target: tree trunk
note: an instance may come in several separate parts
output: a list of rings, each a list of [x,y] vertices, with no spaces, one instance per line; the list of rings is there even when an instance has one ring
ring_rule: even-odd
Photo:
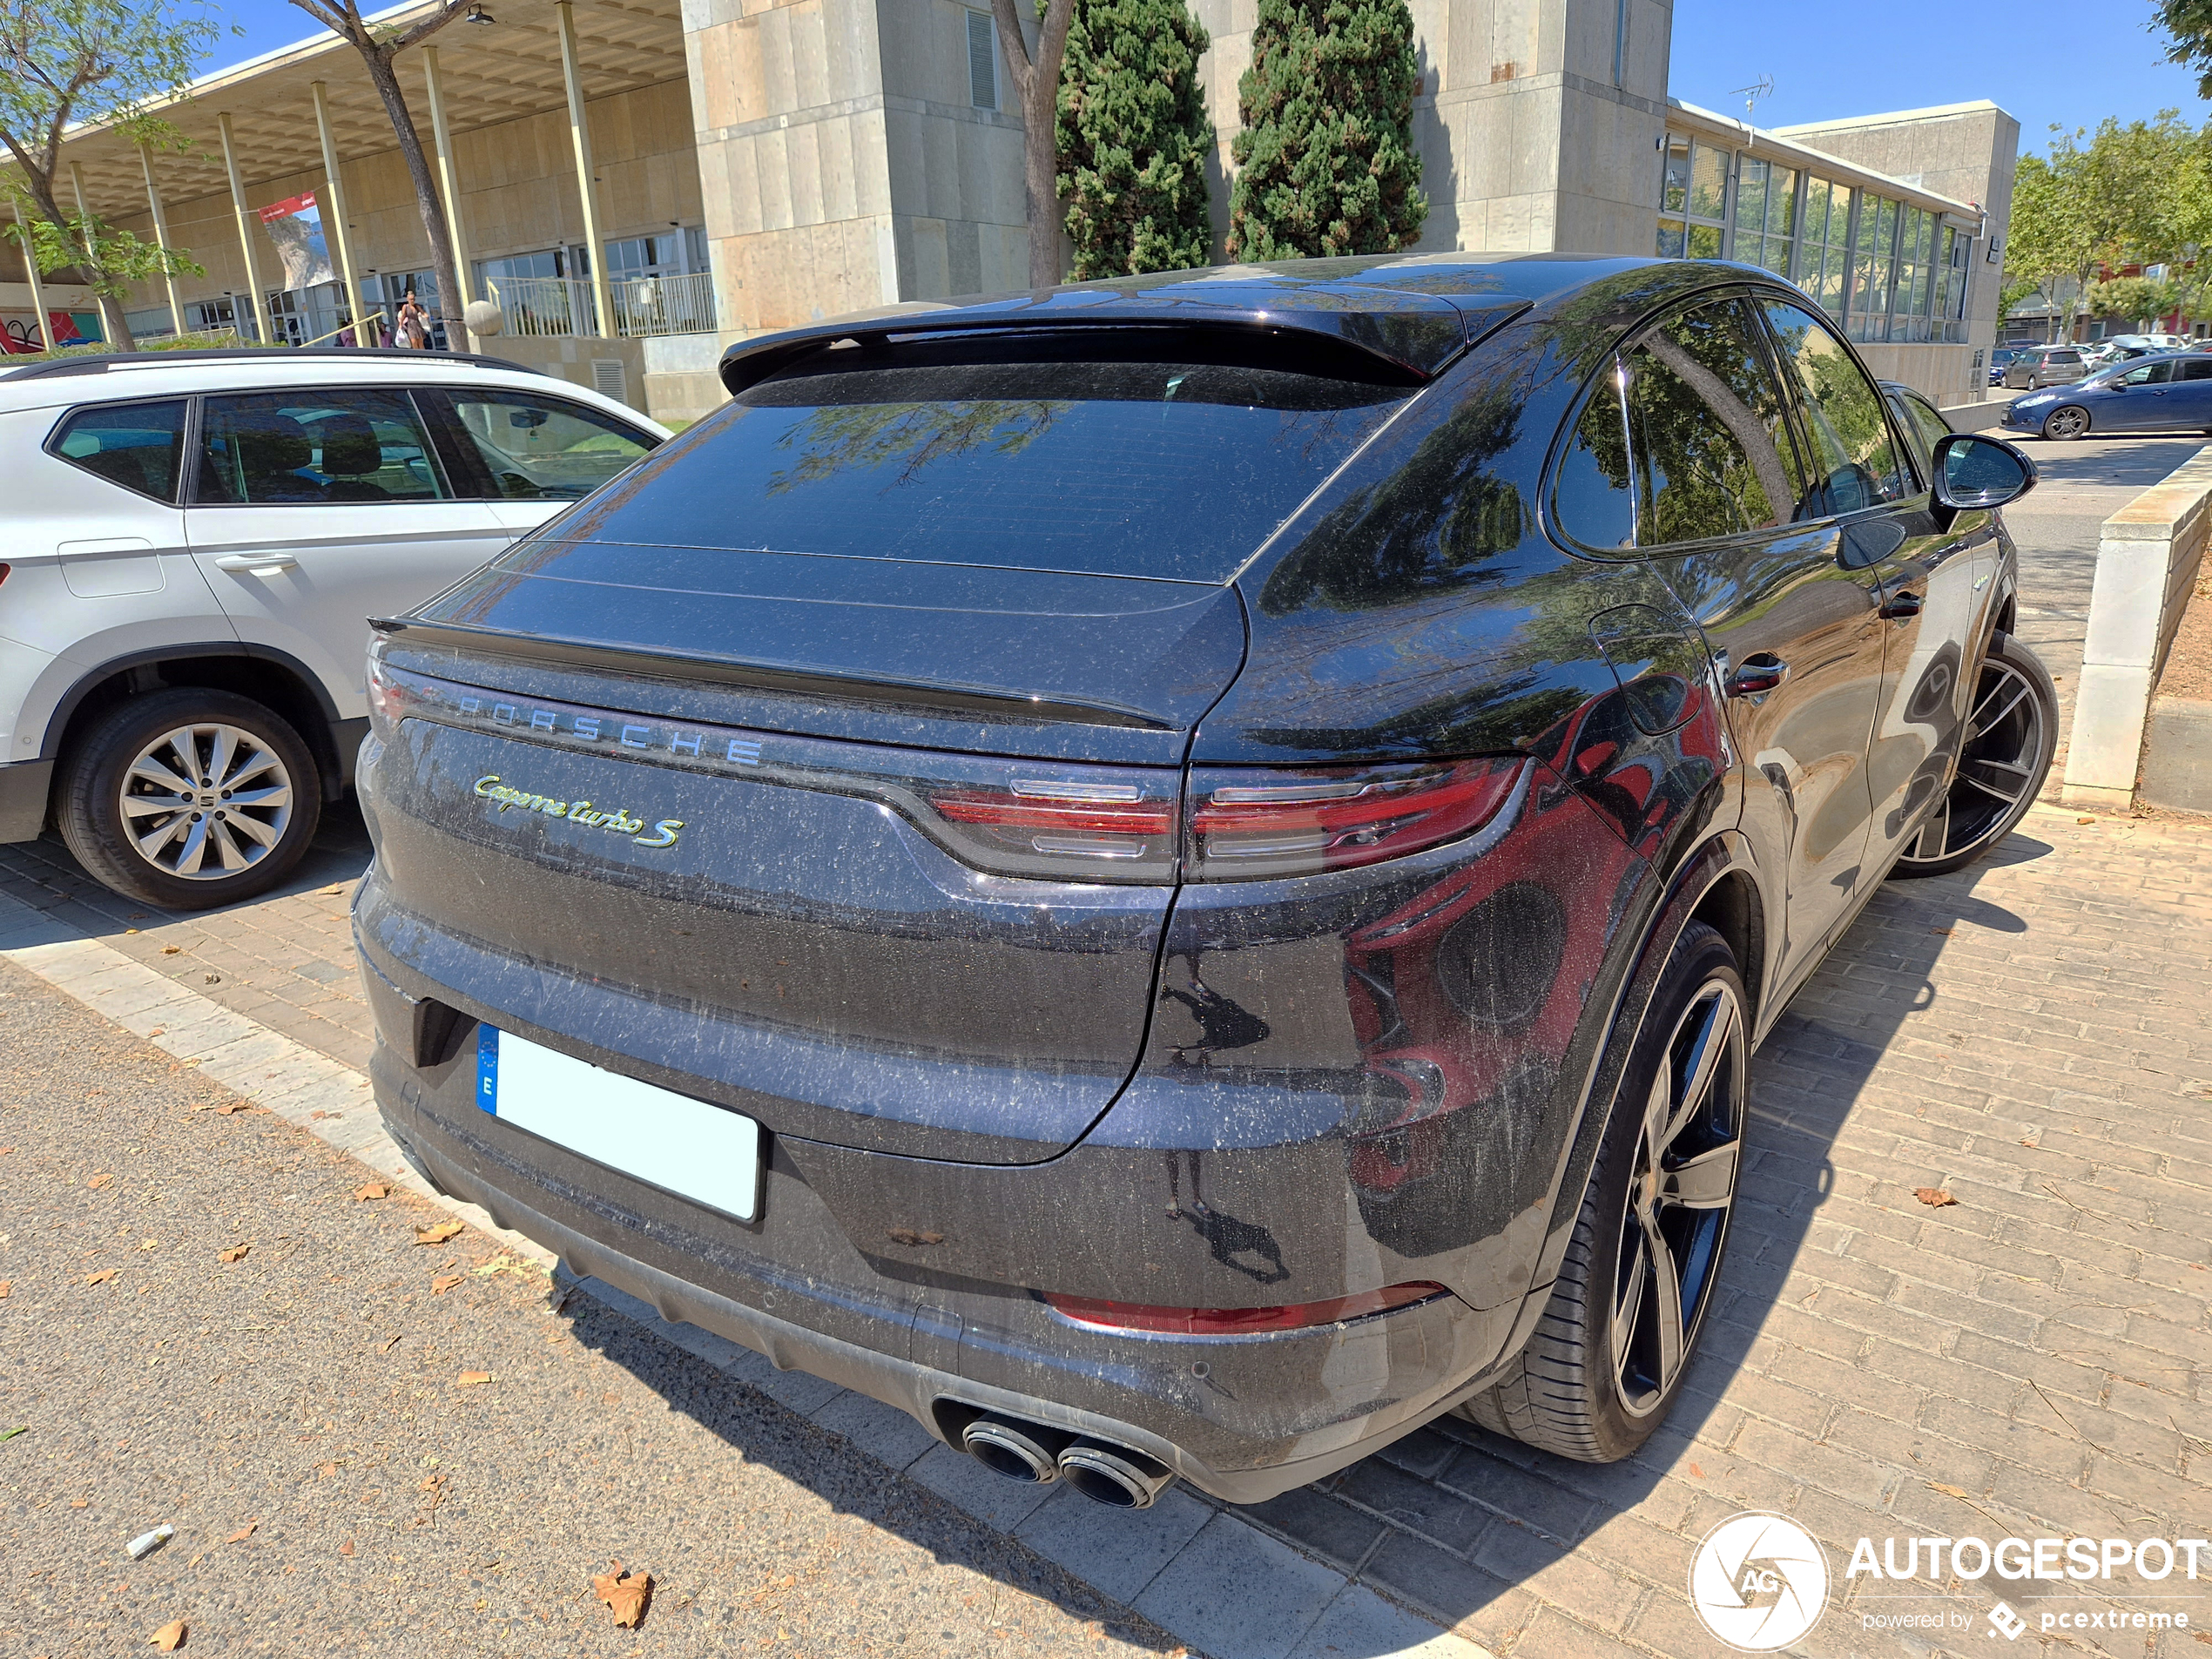
[[[98,293],[95,287],[95,298],[107,345],[124,352],[136,350],[135,339],[124,316],[121,306]],[[35,206],[68,242],[71,234],[68,219],[53,194],[51,179],[31,172],[28,178]],[[96,285],[102,274],[91,244],[80,237],[78,245],[86,250],[81,272]],[[53,347],[51,314],[37,318],[39,328],[49,349]],[[36,260],[35,248],[27,245],[22,251],[27,262]]]
[[[1060,253],[1061,214],[1056,189],[1056,91],[1059,78],[1056,65],[1049,78],[1042,73],[1035,74],[1023,112],[1025,129],[1024,179],[1029,241],[1029,285],[1034,290],[1056,286],[1063,278]]]
[[[386,107],[413,184],[430,251],[430,263],[439,287],[438,314],[448,324],[448,346],[466,350],[467,337],[462,320],[462,291],[448,226],[432,174],[390,59],[376,50],[362,50],[370,77]]]

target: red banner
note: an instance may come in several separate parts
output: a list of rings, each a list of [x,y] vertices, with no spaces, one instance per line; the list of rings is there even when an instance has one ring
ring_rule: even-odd
[[[311,208],[316,206],[314,192],[307,192],[259,210],[259,217],[266,223],[295,213],[303,208]]]

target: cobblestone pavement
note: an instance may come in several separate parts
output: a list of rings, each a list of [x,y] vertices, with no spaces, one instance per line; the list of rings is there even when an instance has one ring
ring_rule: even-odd
[[[415,1238],[454,1211],[400,1189],[363,1200],[363,1166],[273,1113],[216,1111],[237,1098],[16,966],[0,961],[0,1433],[21,1430],[0,1447],[0,1654],[142,1654],[158,1628],[184,1618],[186,1655],[682,1656],[1136,1656],[1181,1652],[1178,1644],[1042,1558],[757,1388],[731,1388],[714,1369],[586,1296],[550,1306],[546,1272],[470,1226],[427,1249]],[[656,1580],[642,1629],[619,1630],[590,1588],[618,1560]],[[166,1548],[133,1563],[124,1541],[165,1521],[176,1530]]]
[[[1824,1620],[1796,1650],[1812,1655],[1990,1652],[1983,1615],[2001,1594],[2029,1622],[2006,1652],[2174,1653],[2177,1638],[2040,1624],[2087,1611],[2182,1611],[2212,1635],[2212,1595],[2189,1580],[1890,1584],[1842,1575],[1859,1537],[2204,1536],[2212,1527],[2212,825],[2178,819],[2088,819],[2041,806],[1992,859],[1957,875],[1885,887],[1796,1003],[1754,1062],[1754,1153],[1714,1316],[1682,1406],[1637,1459],[1602,1469],[1535,1454],[1453,1420],[1422,1432],[1326,1483],[1239,1514],[1325,1563],[1507,1656],[1716,1655],[1683,1594],[1695,1542],[1720,1519],[1749,1507],[1792,1514],[1829,1546],[1837,1595]],[[55,842],[0,850],[0,888],[336,1060],[359,1065],[368,1035],[347,956],[343,911],[361,847],[329,830],[309,872],[285,894],[212,918],[138,914],[84,881]],[[2015,520],[2024,552],[2023,632],[2052,662],[2067,697],[2078,668],[2082,529],[2197,447],[2175,440],[2170,460],[2134,443],[2079,447],[2088,471],[2067,482],[2072,451],[2047,464],[2043,521]],[[1038,1521],[995,1487],[968,1488],[874,1425],[853,1431],[886,1460],[1008,1530]],[[1202,1647],[1224,1659],[1282,1649],[1236,1626],[1237,1598],[1258,1595],[1230,1555],[1215,1587],[1194,1567],[1185,1598],[1228,1597]],[[1863,1617],[1905,1611],[1965,1615],[1953,1637],[1865,1629]],[[1130,1589],[1124,1596],[1180,1634],[1184,1622]],[[1933,1209],[1914,1198],[1917,1187],[1946,1190],[1957,1202]]]

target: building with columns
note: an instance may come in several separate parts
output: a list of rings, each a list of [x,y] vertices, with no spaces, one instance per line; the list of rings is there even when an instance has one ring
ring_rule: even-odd
[[[712,368],[724,345],[748,334],[887,304],[1023,287],[1028,263],[1019,121],[987,8],[957,0],[488,0],[399,62],[401,81],[436,168],[469,299],[497,298],[506,327],[482,348],[597,385],[658,415],[687,419],[720,401]],[[1741,259],[1791,275],[1835,315],[1878,369],[1950,402],[1979,395],[1993,341],[2019,124],[1990,102],[1764,131],[1667,97],[1672,0],[1411,0],[1423,71],[1414,118],[1431,210],[1419,248],[1689,254]],[[219,326],[300,342],[327,336],[414,287],[428,297],[428,240],[388,120],[352,48],[327,36],[201,79],[166,114],[194,143],[185,155],[140,155],[119,132],[92,126],[71,133],[64,152],[95,212],[147,237],[189,249],[208,274],[140,289],[126,309],[140,334]],[[1217,237],[1225,227],[1238,78],[1249,64],[1255,0],[1191,0],[1213,43],[1200,68],[1220,141],[1210,179]],[[288,292],[260,210],[310,192],[321,208],[337,282]],[[0,320],[19,332],[37,313],[13,247],[0,247]],[[86,295],[52,284],[43,309],[80,313]],[[382,15],[401,25],[428,8],[419,0]]]

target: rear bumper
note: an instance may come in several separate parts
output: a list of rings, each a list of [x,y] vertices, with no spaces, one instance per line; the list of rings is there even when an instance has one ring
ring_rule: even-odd
[[[742,1224],[597,1167],[486,1116],[474,1107],[473,1043],[447,1066],[417,1071],[380,1037],[371,1067],[385,1126],[436,1184],[561,1255],[572,1270],[637,1296],[660,1312],[907,1412],[939,1440],[948,1440],[974,1408],[1001,1411],[1111,1440],[1150,1453],[1196,1487],[1229,1502],[1256,1503],[1326,1475],[1379,1449],[1480,1388],[1500,1356],[1518,1351],[1520,1307],[1482,1312],[1448,1295],[1399,1312],[1309,1331],[1262,1336],[1190,1339],[1097,1332],[1062,1319],[1026,1291],[877,1274],[844,1241],[783,1148],[772,1142],[760,1223]],[[372,968],[367,975],[381,1002],[393,991]]]

